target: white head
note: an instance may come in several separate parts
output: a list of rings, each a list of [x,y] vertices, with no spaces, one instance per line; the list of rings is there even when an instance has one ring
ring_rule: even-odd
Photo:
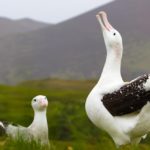
[[[33,106],[34,111],[45,111],[48,105],[48,102],[47,97],[42,95],[37,95],[39,96],[34,97],[31,102],[32,108]]]
[[[119,32],[111,26],[112,25],[108,22],[107,15],[104,11],[100,11],[102,12],[99,12],[96,16],[98,20],[100,23],[102,30],[103,34],[106,47],[106,48],[108,52],[111,51],[115,52],[116,55],[118,55],[122,56],[123,45],[122,42],[122,38]]]

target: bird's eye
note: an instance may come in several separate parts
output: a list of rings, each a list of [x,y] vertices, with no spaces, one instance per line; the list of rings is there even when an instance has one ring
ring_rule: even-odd
[[[36,102],[36,99],[33,99],[34,102]]]
[[[117,33],[113,33],[114,37],[116,34]]]

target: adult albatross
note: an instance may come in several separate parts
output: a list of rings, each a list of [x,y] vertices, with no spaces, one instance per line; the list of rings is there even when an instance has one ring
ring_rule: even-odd
[[[123,51],[122,38],[119,32],[115,29],[112,26],[108,21],[106,12],[101,11],[96,16],[101,26],[107,53],[106,61],[100,78],[98,82],[92,90],[88,96],[86,102],[85,106],[87,114],[90,120],[98,127],[106,131],[112,138],[117,146],[123,145],[129,143],[139,143],[142,137],[145,137],[150,130],[150,102],[149,104],[150,98],[150,75],[148,74],[143,75],[129,82],[124,82],[120,72],[122,55]]]
[[[16,126],[12,124],[5,122],[0,121],[0,134],[5,133],[9,136],[14,139],[23,138],[21,139],[25,141],[29,141],[33,140],[40,143],[42,145],[48,145],[49,147],[48,131],[48,127],[46,113],[46,109],[48,105],[48,101],[46,97],[47,96],[40,95],[35,97],[34,97],[31,102],[32,107],[34,111],[34,119],[32,123],[27,127],[19,126],[21,125]]]

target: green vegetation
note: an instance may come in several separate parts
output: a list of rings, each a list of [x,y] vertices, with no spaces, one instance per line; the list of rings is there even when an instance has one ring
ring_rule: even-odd
[[[88,94],[94,85],[96,81],[69,81],[54,79],[47,79],[39,81],[33,81],[25,82],[15,86],[8,86],[0,85],[0,120],[5,120],[26,126],[27,126],[32,122],[33,116],[33,112],[30,103],[31,99],[35,96],[41,94],[47,96],[49,101],[48,112],[47,112],[49,128],[49,134],[51,146],[51,150],[108,150],[108,149],[112,150],[116,149],[114,144],[110,137],[105,132],[98,129],[89,121],[86,115],[84,106],[86,98]],[[38,150],[45,149],[40,147],[39,145],[33,142],[29,143],[25,143],[22,141],[13,141],[3,136],[0,140],[0,149],[9,150],[34,150],[34,149]],[[150,142],[149,138],[141,143],[138,147],[127,145],[120,148],[122,150],[142,150],[140,149],[146,150],[150,149]]]

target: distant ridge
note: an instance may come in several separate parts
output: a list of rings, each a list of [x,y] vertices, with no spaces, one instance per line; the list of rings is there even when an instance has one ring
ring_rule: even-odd
[[[13,84],[21,81],[51,77],[78,79],[84,79],[99,78],[105,59],[106,52],[105,51],[105,47],[100,27],[95,16],[99,11],[103,10],[107,12],[110,21],[115,28],[120,31],[123,37],[124,49],[122,73],[125,79],[131,79],[141,74],[150,72],[149,64],[150,62],[149,58],[150,54],[150,18],[149,20],[150,9],[149,11],[150,1],[146,0],[117,0],[113,2],[75,18],[56,25],[50,25],[34,30],[23,32],[19,32],[16,34],[11,34],[3,36],[0,36],[0,83]],[[0,23],[0,34],[2,28]],[[19,23],[16,21],[16,27]]]
[[[0,37],[3,36],[13,34],[23,33],[35,30],[46,27],[47,26],[49,25],[45,23],[43,23],[29,19],[26,19],[14,20],[6,18],[0,17]]]

